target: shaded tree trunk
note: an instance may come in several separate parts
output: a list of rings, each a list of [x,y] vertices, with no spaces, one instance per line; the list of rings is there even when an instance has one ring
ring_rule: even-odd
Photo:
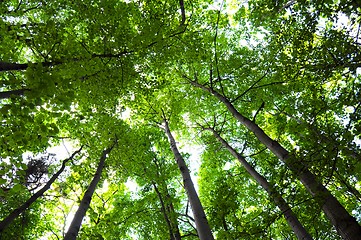
[[[170,196],[166,188],[166,198],[165,202],[169,202],[169,204],[166,204],[168,214],[171,224],[172,232],[175,240],[181,240],[181,235],[179,229],[177,218],[177,213],[175,212],[173,204],[172,204]]]
[[[170,238],[172,240],[181,240],[181,236],[180,235],[178,226],[177,222],[174,221],[174,218],[172,218],[172,214],[174,214],[174,210],[172,205],[170,201],[169,203],[169,199],[168,196],[165,198],[168,198],[164,201],[162,195],[155,182],[152,182],[153,186],[157,194],[161,204],[161,209],[166,222],[169,230]],[[168,193],[166,193],[167,195],[168,195]]]
[[[17,90],[13,90],[0,92],[0,99],[7,99],[11,97],[12,95],[16,96],[20,96],[24,95],[25,91],[29,91],[31,89],[19,89]]]
[[[334,137],[328,135],[328,134],[324,133],[319,129],[315,126],[311,124],[284,111],[279,111],[295,121],[300,125],[306,126],[309,130],[313,132],[314,135],[323,143],[334,147],[334,149],[338,149],[341,144],[340,142],[336,140],[336,136]],[[358,201],[361,201],[361,195],[359,191],[349,183],[347,178],[345,178],[337,171],[335,171],[335,173],[334,177],[343,184],[349,193],[353,194]],[[348,156],[356,161],[361,161],[361,154],[355,149],[350,145],[349,145],[341,147],[342,155]],[[334,160],[335,162],[338,158],[337,154]],[[347,127],[345,131],[348,131]],[[338,133],[341,135],[344,133]],[[303,137],[305,136],[300,135]]]
[[[28,65],[27,63],[23,64],[13,63],[11,63],[0,61],[0,72],[3,71],[19,70],[23,70],[27,69]]]
[[[55,66],[58,65],[68,62],[74,62],[96,58],[118,58],[120,57],[135,52],[133,51],[123,51],[116,54],[93,54],[89,57],[91,58],[79,57],[71,58],[64,61],[41,62],[35,63],[22,63],[24,64],[16,63],[12,63],[0,61],[0,72],[9,71],[15,71],[26,70],[29,66],[31,64],[37,65],[41,65],[45,67]]]
[[[323,132],[315,126],[313,124],[309,124],[309,123],[288,113],[284,111],[279,112],[283,114],[297,122],[300,125],[306,126],[309,129],[314,133],[314,135],[318,137],[321,141],[330,145],[338,147],[340,144],[340,142]],[[360,161],[361,161],[361,155],[357,150],[352,148],[352,146],[348,145],[346,146],[342,146],[348,151],[343,151],[343,154],[349,156],[355,160]],[[345,131],[349,131],[347,126]],[[346,133],[341,132],[343,133],[338,133],[341,135]]]
[[[156,188],[155,182],[152,184],[155,185],[155,189],[159,198],[161,202],[164,206],[165,214],[166,212],[166,217],[169,221],[170,225],[170,239],[181,240],[181,237],[179,229],[178,218],[178,214],[175,212],[171,197],[169,193],[167,185],[164,180],[162,180],[161,168],[160,164],[157,159],[156,156],[153,160],[153,161],[157,169],[156,173],[159,180],[161,181],[160,186],[160,190]],[[165,197],[162,196],[162,192],[164,196],[165,194]]]
[[[50,187],[53,182],[58,178],[60,174],[64,171],[66,163],[73,159],[75,155],[81,152],[82,146],[81,148],[73,153],[69,158],[64,160],[61,167],[50,179],[43,188],[42,188],[33,195],[22,205],[18,208],[14,210],[4,219],[0,222],[0,232],[1,232],[13,221],[22,213],[32,204],[46,192]]]
[[[166,208],[164,203],[163,198],[156,184],[153,182],[152,184],[157,194],[159,200],[161,204],[161,210],[163,214],[165,220],[167,224],[170,236],[170,240],[174,240],[176,238],[174,238],[171,225],[170,220],[166,211]]]
[[[336,178],[345,186],[349,193],[353,194],[358,201],[361,202],[361,194],[353,185],[349,183],[348,179],[344,177],[336,171],[335,174],[336,172]]]
[[[290,227],[294,232],[298,239],[310,240],[313,239],[311,236],[299,221],[297,217],[287,203],[277,191],[273,185],[268,182],[266,178],[261,175],[248,163],[246,159],[227,143],[213,128],[204,128],[204,130],[211,131],[218,141],[243,165],[246,170],[266,191],[281,211]]]
[[[173,153],[178,166],[181,172],[185,189],[190,202],[195,221],[196,226],[199,238],[202,240],[212,240],[214,239],[203,208],[194,186],[193,182],[192,182],[189,170],[183,158],[179,152],[177,148],[175,140],[172,135],[169,128],[168,123],[166,119],[164,119],[165,129],[166,134],[168,137],[170,143],[171,149]]]
[[[315,176],[302,161],[298,160],[295,156],[291,154],[276,141],[272,139],[255,123],[238,112],[229,99],[228,99],[212,88],[207,87],[197,82],[188,79],[193,86],[200,88],[218,98],[227,108],[232,115],[243,125],[249,130],[254,133],[257,138],[261,142],[282,161],[283,161],[286,165],[300,180],[313,197],[318,201],[325,214],[342,238],[349,240],[359,240],[361,235],[361,227],[358,223],[355,218],[351,216],[335,197],[331,194],[325,186],[317,180]]]
[[[113,148],[115,144],[115,141],[114,144],[109,148],[104,150],[100,159],[97,169],[91,182],[88,187],[78,208],[71,223],[67,232],[65,235],[64,240],[72,240],[76,239],[81,226],[82,221],[88,209],[93,195],[95,191],[97,185],[100,180],[101,174],[104,167],[107,156]]]

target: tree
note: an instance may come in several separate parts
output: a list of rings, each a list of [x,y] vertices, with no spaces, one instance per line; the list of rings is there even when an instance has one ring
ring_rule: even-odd
[[[163,119],[165,133],[167,134],[170,144],[174,156],[182,175],[184,186],[186,190],[192,209],[194,217],[199,238],[202,239],[213,239],[212,233],[207,221],[202,205],[196,192],[190,175],[189,170],[183,158],[179,152],[177,148],[175,140],[172,135],[169,128],[167,119]]]
[[[160,183],[162,189],[158,188],[156,183],[152,181],[152,184],[161,204],[161,209],[163,213],[165,220],[166,220],[170,236],[170,239],[175,240],[180,240],[181,236],[178,224],[177,218],[177,214],[174,207],[168,188],[165,182],[166,181],[159,180],[163,182]],[[154,160],[154,164],[156,165],[158,171],[157,172],[158,177],[160,178],[162,174],[160,171],[161,170],[157,159],[155,156]],[[161,190],[163,190],[163,196]]]
[[[28,208],[49,189],[51,185],[58,177],[64,170],[67,162],[71,161],[76,155],[76,154],[80,153],[82,148],[80,148],[80,149],[76,151],[67,159],[63,160],[61,168],[51,177],[44,187],[43,187],[33,195],[23,204],[19,207],[15,209],[4,219],[0,222],[0,232],[2,232],[11,222]]]
[[[299,221],[297,217],[291,208],[277,191],[274,186],[273,186],[249,164],[245,158],[241,155],[224,140],[214,128],[208,127],[202,127],[203,130],[207,130],[212,132],[216,139],[240,162],[251,176],[264,188],[279,208],[284,216],[289,225],[293,230],[298,239],[313,239],[311,236]]]
[[[164,215],[164,217],[167,223],[170,236],[170,239],[180,240],[181,236],[179,230],[178,225],[174,217],[175,214],[173,204],[170,202],[169,204],[170,198],[169,193],[166,193],[166,197],[165,202],[156,184],[154,183],[153,182],[153,186],[158,196],[159,200],[161,204],[161,208]]]
[[[319,200],[320,205],[329,219],[343,238],[348,239],[357,239],[360,234],[361,228],[354,217],[352,217],[342,205],[338,201],[316,178],[301,161],[297,160],[297,157],[291,154],[276,141],[271,139],[259,126],[238,112],[229,100],[213,89],[200,84],[195,81],[191,81],[190,83],[210,93],[219,99],[229,110],[238,121],[255,134],[258,139],[282,161],[294,172],[302,182],[310,193]]]
[[[76,239],[79,230],[81,226],[82,221],[90,204],[92,196],[100,179],[102,171],[104,167],[106,158],[107,156],[111,151],[115,145],[116,144],[116,140],[115,140],[111,147],[108,148],[104,150],[101,157],[97,168],[93,178],[87,189],[87,191],[85,192],[81,202],[69,227],[69,229],[67,233],[64,238],[65,239]]]
[[[118,142],[107,159],[99,181],[84,215],[76,220],[85,219],[78,234],[80,239],[198,239],[195,220],[185,186],[167,136],[159,127],[165,116],[171,116],[170,126],[177,139],[183,160],[195,178],[193,189],[199,187],[198,197],[208,221],[207,234],[211,232],[219,239],[293,239],[294,233],[268,194],[232,157],[213,136],[198,133],[198,122],[213,122],[223,139],[253,167],[282,197],[314,239],[341,239],[359,235],[361,161],[360,137],[361,119],[360,40],[359,36],[360,8],[356,1],[327,2],[279,1],[157,1],[94,0],[90,2],[59,0],[48,2],[34,0],[20,1],[0,1],[0,170],[0,216],[3,220],[15,209],[25,203],[40,190],[62,166],[42,161],[54,146],[66,145],[68,150],[75,146],[84,146],[84,157],[75,159],[39,198],[21,213],[1,234],[4,239],[59,239],[66,234],[69,218],[83,198],[83,193],[99,164],[99,155],[116,136]],[[340,215],[350,220],[350,228],[338,224]],[[36,167],[44,175],[28,175]],[[28,154],[42,157],[29,159]]]

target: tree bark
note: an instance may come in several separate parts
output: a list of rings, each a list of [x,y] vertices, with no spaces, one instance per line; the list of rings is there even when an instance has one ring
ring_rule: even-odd
[[[358,223],[355,218],[351,216],[335,197],[331,194],[325,186],[317,180],[315,176],[302,161],[297,160],[296,156],[291,154],[276,141],[271,139],[256,123],[247,118],[237,111],[237,110],[230,101],[230,100],[225,97],[213,89],[205,86],[195,81],[189,81],[194,86],[200,88],[218,98],[227,108],[232,115],[243,125],[249,130],[254,133],[257,138],[261,142],[282,161],[286,164],[286,165],[300,180],[313,197],[318,201],[325,214],[342,238],[349,240],[359,240],[361,235],[361,227]]]
[[[0,72],[4,71],[19,70],[23,70],[27,69],[28,65],[27,63],[23,64],[13,63],[11,63],[0,61]]]
[[[35,63],[22,63],[24,64],[16,63],[12,63],[0,61],[0,72],[9,71],[15,71],[26,70],[29,66],[30,64],[39,65],[39,64],[45,67],[55,66],[58,65],[69,62],[76,62],[89,59],[84,57],[78,57],[80,58],[74,57],[76,58],[71,58],[64,61],[41,62]],[[135,52],[133,51],[124,51],[114,54],[91,54],[90,59],[97,58],[118,58],[120,57]]]
[[[179,229],[176,212],[175,213],[174,207],[171,201],[170,196],[167,190],[166,191],[166,202],[168,202],[170,203],[165,206],[167,206],[167,210],[171,225],[172,230],[172,234],[173,234],[175,240],[181,240],[181,235]]]
[[[186,19],[185,11],[184,2],[183,0],[179,0],[179,2],[181,10],[181,14],[182,18],[180,26],[181,25],[182,27],[185,23]]]
[[[50,179],[43,188],[42,188],[29,198],[26,202],[16,209],[11,212],[7,217],[0,222],[0,232],[1,232],[13,221],[22,213],[32,204],[48,190],[53,182],[58,178],[60,174],[64,171],[66,163],[73,159],[75,155],[81,152],[82,146],[81,148],[73,153],[69,158],[64,160],[61,167]]]
[[[0,92],[0,99],[7,99],[11,97],[12,95],[16,96],[20,96],[24,95],[25,91],[29,91],[31,89],[19,89],[17,90],[13,90]]]
[[[81,226],[82,221],[90,204],[93,195],[97,185],[100,180],[102,171],[104,167],[107,156],[113,148],[115,144],[115,141],[114,144],[109,148],[104,150],[100,159],[97,169],[91,182],[88,187],[78,208],[71,223],[67,232],[64,238],[64,240],[74,240],[76,239]]]
[[[155,188],[157,187],[155,182],[153,183],[158,196],[167,216],[165,217],[169,220],[171,232],[170,230],[170,239],[181,240],[181,233],[180,235],[177,213],[175,212],[171,197],[169,193],[167,185],[161,178],[161,169],[158,161],[156,157],[153,160],[153,161],[157,169],[156,173],[158,178],[156,179],[160,179],[161,183],[160,184],[160,190]],[[166,196],[164,197],[162,196],[162,192]]]
[[[303,125],[305,126],[313,132],[315,136],[316,136],[323,142],[336,147],[340,145],[340,142],[327,135],[326,133],[322,133],[322,131],[315,126],[311,124],[307,123],[307,122],[288,113],[284,111],[279,112],[283,114],[297,122],[299,125]],[[342,146],[350,153],[343,152],[343,154],[349,156],[354,159],[358,161],[361,161],[361,154],[351,147],[349,146]]]
[[[156,192],[158,197],[161,204],[161,209],[166,222],[168,227],[170,238],[172,240],[181,240],[181,237],[179,231],[178,224],[175,222],[171,220],[173,220],[171,216],[172,212],[171,211],[173,210],[171,204],[164,201],[162,195],[155,182],[152,183],[152,184]]]
[[[313,239],[311,236],[299,221],[297,217],[287,203],[283,198],[277,191],[273,185],[268,182],[266,178],[261,175],[248,163],[246,159],[227,143],[213,128],[204,128],[204,130],[211,131],[218,141],[241,163],[249,174],[263,187],[281,211],[290,227],[294,232],[298,239],[309,240]]]
[[[190,202],[195,221],[197,231],[198,235],[201,240],[212,240],[214,239],[203,208],[194,186],[193,182],[192,182],[189,170],[183,158],[179,152],[177,148],[175,140],[172,135],[169,128],[167,120],[164,119],[165,129],[166,134],[168,137],[170,143],[171,149],[173,153],[178,166],[181,172],[185,189]]]
[[[170,220],[166,211],[166,208],[161,194],[158,188],[154,182],[152,184],[156,192],[158,197],[161,204],[161,210],[163,214],[163,215],[168,227],[170,238],[170,240],[174,240],[174,238],[171,225]]]

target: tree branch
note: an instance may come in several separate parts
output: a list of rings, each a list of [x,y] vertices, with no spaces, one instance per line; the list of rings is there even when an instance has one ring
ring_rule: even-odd
[[[179,2],[181,10],[181,14],[182,18],[180,26],[183,26],[185,24],[186,18],[184,5],[184,1],[183,0],[179,0]]]
[[[259,112],[264,108],[265,104],[265,102],[262,102],[261,106],[259,108],[256,112],[254,116],[253,117],[252,121],[255,122],[256,117]]]
[[[237,97],[229,102],[233,103],[243,97],[246,93],[255,88],[255,85],[261,81],[268,73],[268,69],[265,74],[260,78],[253,83],[249,88]]]

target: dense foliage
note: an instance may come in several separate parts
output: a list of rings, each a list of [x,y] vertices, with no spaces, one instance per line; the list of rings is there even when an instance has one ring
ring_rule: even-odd
[[[361,208],[361,43],[360,39],[361,5],[356,1],[273,1],[261,0],[193,1],[59,0],[49,1],[27,0],[0,1],[0,222],[0,239],[63,239],[80,203],[89,199],[89,204],[78,235],[78,239],[199,239],[184,177],[180,174],[183,169],[176,160],[164,127],[169,126],[198,187],[199,197],[215,239],[296,239],[297,235],[289,225],[274,200],[275,193],[286,201],[302,225],[314,239],[349,239],[330,218],[325,207],[327,193],[308,188],[301,176],[308,170],[316,182],[325,187],[354,219],[360,234]],[[207,128],[213,129],[261,175],[273,186],[268,194]],[[87,199],[82,197],[96,177],[97,168],[101,172],[95,191]],[[257,134],[257,126],[274,142],[268,147]],[[63,160],[52,147],[65,145],[70,146]],[[287,156],[277,155],[273,149],[278,144],[286,150]],[[17,214],[12,221],[5,219],[17,209]],[[245,119],[246,125],[237,117],[237,112]]]

